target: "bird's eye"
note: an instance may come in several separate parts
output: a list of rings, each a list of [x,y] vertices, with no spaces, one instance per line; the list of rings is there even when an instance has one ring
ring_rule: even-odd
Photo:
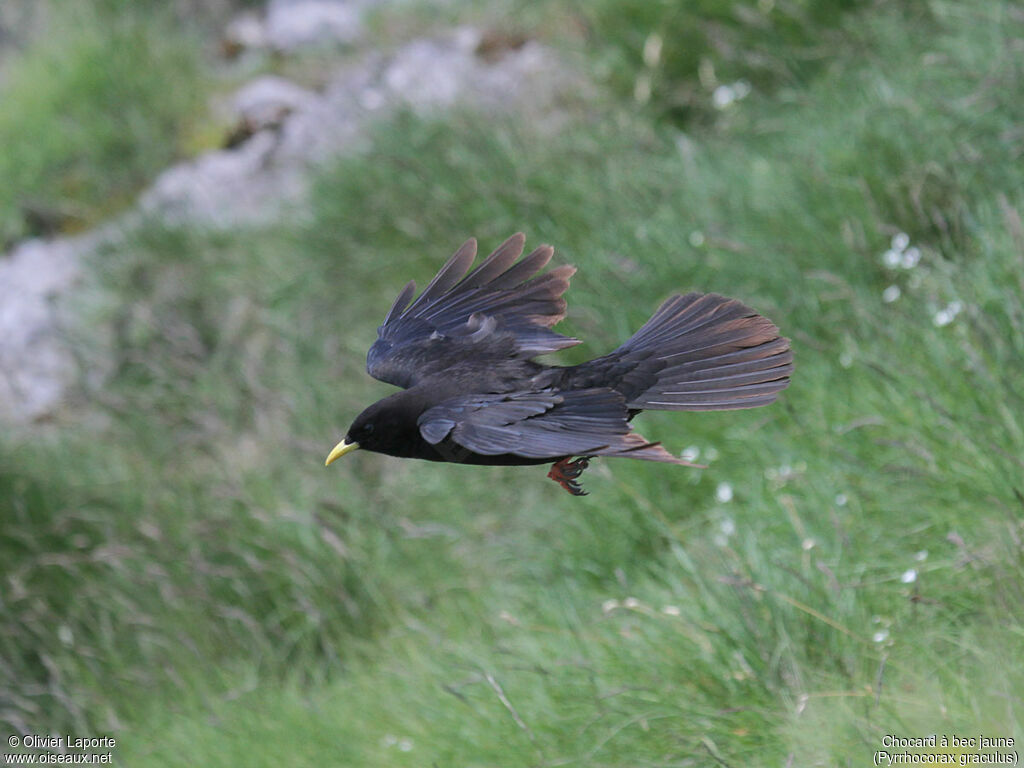
[[[364,433],[368,434],[373,432],[374,428],[374,424],[372,423],[367,423],[363,428]]]

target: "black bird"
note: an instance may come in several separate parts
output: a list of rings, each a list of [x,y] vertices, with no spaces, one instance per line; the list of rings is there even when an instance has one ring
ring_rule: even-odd
[[[470,238],[448,261],[414,302],[415,282],[409,282],[394,301],[366,358],[369,375],[404,389],[363,410],[327,458],[326,465],[358,448],[400,457],[480,465],[527,465],[555,462],[548,475],[575,496],[585,494],[577,480],[591,458],[604,455],[688,465],[632,430],[630,420],[644,409],[698,411],[750,408],[770,404],[788,384],[793,367],[789,343],[772,323],[738,301],[716,294],[691,293],[669,297],[641,329],[613,352],[576,366],[544,366],[531,358],[581,343],[549,329],[566,315],[565,293],[576,267],[562,265],[538,276],[554,253],[544,244],[520,260],[526,237],[517,232],[467,275],[476,253],[476,241]]]

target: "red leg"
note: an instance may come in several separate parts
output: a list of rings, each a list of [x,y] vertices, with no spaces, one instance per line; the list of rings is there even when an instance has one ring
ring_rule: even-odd
[[[589,466],[590,456],[584,456],[572,462],[571,456],[554,463],[547,476],[557,482],[567,491],[574,496],[588,495],[577,480],[584,470]]]

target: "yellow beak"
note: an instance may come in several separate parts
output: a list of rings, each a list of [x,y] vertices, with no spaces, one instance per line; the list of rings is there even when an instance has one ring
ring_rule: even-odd
[[[358,443],[349,443],[345,440],[341,440],[331,451],[326,459],[325,466],[328,466],[336,460],[348,453],[358,449],[360,447]]]

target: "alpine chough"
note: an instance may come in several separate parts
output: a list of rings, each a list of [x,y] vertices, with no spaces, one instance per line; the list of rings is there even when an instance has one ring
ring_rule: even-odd
[[[479,465],[530,465],[554,462],[549,476],[574,495],[585,494],[576,479],[594,456],[621,457],[677,464],[689,464],[633,431],[629,420],[645,409],[699,411],[750,408],[770,404],[788,384],[793,365],[789,342],[773,323],[733,298],[694,292],[670,297],[633,336],[611,353],[575,366],[541,365],[532,358],[581,343],[550,330],[566,313],[564,294],[576,267],[560,266],[538,275],[554,254],[550,246],[542,245],[520,260],[526,237],[517,232],[470,273],[478,245],[472,238],[457,250],[415,301],[415,282],[409,282],[394,301],[366,358],[369,375],[404,389],[371,405],[354,420],[344,439],[328,454],[326,465],[358,448],[400,457]]]

